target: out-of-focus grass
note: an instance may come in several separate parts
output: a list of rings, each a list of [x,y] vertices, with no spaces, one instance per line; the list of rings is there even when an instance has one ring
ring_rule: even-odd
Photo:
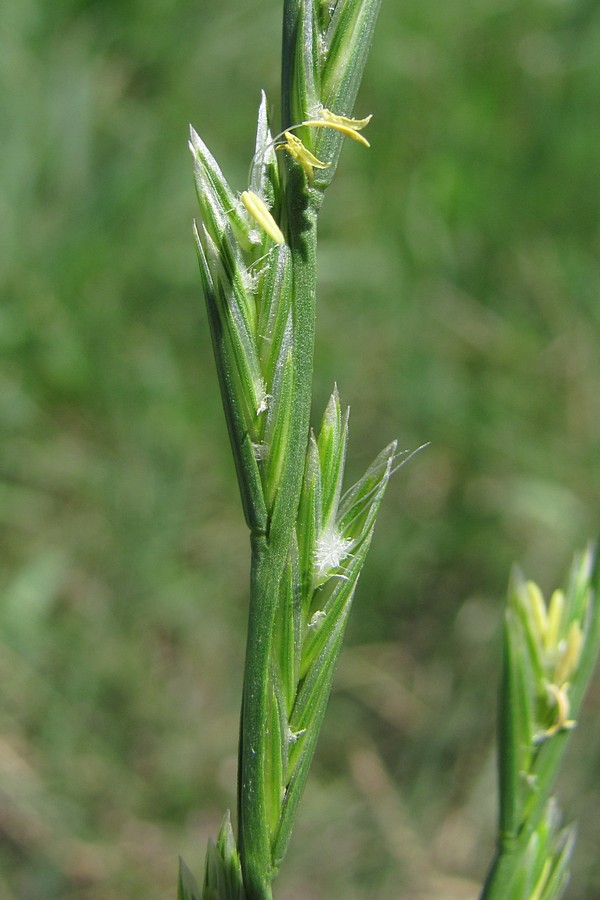
[[[0,10],[0,422],[3,449],[0,458],[0,894],[8,900],[116,900],[173,896],[178,851],[193,861],[233,797],[248,551],[219,402],[190,231],[194,202],[185,126],[193,120],[238,189],[244,189],[260,87],[277,94],[280,5],[172,0],[109,2],[19,0]],[[597,531],[600,500],[600,316],[598,116],[600,112],[600,9],[586,2],[418,4],[386,3],[357,113],[374,112],[369,154],[348,146],[325,208],[321,229],[316,418],[335,380],[352,408],[350,471],[358,472],[385,441],[397,436],[407,449],[432,441],[395,479],[380,520],[305,805],[278,890],[281,899],[474,897],[489,856],[494,811],[493,730],[499,655],[498,630],[509,566],[516,559],[545,589],[560,581],[572,551]],[[575,900],[600,893],[596,848],[600,697],[594,688],[562,782],[563,805],[582,823],[569,896]]]

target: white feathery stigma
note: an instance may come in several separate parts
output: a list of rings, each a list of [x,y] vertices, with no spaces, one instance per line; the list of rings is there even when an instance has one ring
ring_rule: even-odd
[[[340,567],[343,560],[348,556],[353,540],[343,537],[332,525],[322,531],[317,541],[314,556],[316,581],[319,583],[326,579],[331,571]]]

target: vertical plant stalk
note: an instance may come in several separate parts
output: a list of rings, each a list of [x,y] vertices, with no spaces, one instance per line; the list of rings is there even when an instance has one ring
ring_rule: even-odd
[[[269,751],[268,713],[273,625],[279,587],[297,518],[309,434],[314,346],[317,220],[325,189],[331,180],[342,142],[336,134],[327,154],[329,172],[314,184],[314,171],[309,175],[289,156],[286,161],[286,185],[282,207],[284,230],[290,250],[293,348],[290,404],[292,411],[280,485],[273,506],[266,535],[253,535],[251,588],[239,757],[238,811],[239,817],[239,845],[246,893],[255,899],[271,897],[270,882],[275,872],[265,799],[268,793],[269,768],[264,764]],[[321,5],[311,0],[287,0],[284,4],[282,62],[282,132],[312,117],[325,105],[321,96],[321,77],[324,69],[326,33],[320,26]],[[364,28],[358,46],[328,24],[349,55],[336,80],[350,83],[342,93],[345,111],[352,111],[376,17],[378,2],[346,3],[348,11],[353,8],[352,24],[362,23],[366,10],[370,11],[371,29]],[[307,150],[320,149],[306,135]]]
[[[575,838],[573,825],[562,829],[558,808],[552,794],[560,765],[598,656],[600,645],[600,609],[596,600],[593,551],[589,548],[575,558],[566,591],[556,590],[547,605],[537,585],[525,581],[516,571],[510,584],[504,634],[504,659],[499,708],[499,752],[498,757],[500,800],[497,851],[481,895],[481,900],[559,900],[569,878],[568,868]]]
[[[395,443],[386,448],[355,486],[341,494],[349,422],[335,390],[325,412],[318,436],[310,432],[315,311],[317,218],[326,189],[333,178],[345,136],[369,147],[361,132],[370,119],[351,118],[381,0],[341,0],[327,5],[318,0],[284,0],[282,70],[282,133],[273,140],[264,95],[259,112],[256,146],[248,189],[237,198],[210,153],[194,130],[190,139],[201,218],[194,230],[222,397],[251,544],[250,598],[239,746],[237,847],[227,815],[216,844],[209,844],[202,895],[184,863],[180,868],[179,900],[269,900],[273,878],[286,851],[322,721],[352,599],[396,453]]]
[[[280,482],[266,534],[252,533],[251,583],[240,734],[238,788],[239,844],[245,883],[250,897],[271,897],[272,864],[267,812],[265,803],[267,771],[265,765],[270,684],[271,654],[274,617],[282,578],[295,525],[304,470],[304,460],[308,441],[312,386],[316,284],[316,213],[309,202],[299,208],[292,206],[288,213],[292,282],[292,328],[294,337],[291,355],[291,381],[289,426]],[[299,180],[292,174],[287,185]],[[302,231],[297,227],[300,216]]]

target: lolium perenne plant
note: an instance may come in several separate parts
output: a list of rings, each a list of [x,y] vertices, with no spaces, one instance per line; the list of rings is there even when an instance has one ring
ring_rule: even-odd
[[[178,900],[267,900],[272,897],[271,884],[285,855],[320,729],[356,585],[366,557],[382,498],[398,457],[395,442],[386,447],[353,488],[342,490],[349,421],[334,388],[317,434],[310,430],[315,306],[317,217],[327,188],[332,181],[345,137],[368,148],[363,132],[371,119],[352,116],[381,0],[284,0],[281,126],[273,137],[265,94],[259,108],[255,150],[246,187],[239,195],[230,187],[213,156],[192,128],[190,141],[200,213],[194,231],[219,380],[251,548],[249,615],[239,743],[237,842],[227,813],[216,843],[209,842],[202,890],[182,860],[179,877]],[[515,582],[511,591],[502,707],[501,780],[502,802],[499,852],[483,893],[486,898],[554,897],[563,881],[572,838],[556,828],[556,815],[548,793],[598,648],[598,621],[591,595],[591,554],[576,570],[570,592],[547,611],[535,588]]]
[[[600,609],[596,601],[597,584],[592,547],[574,558],[566,590],[556,590],[547,605],[536,583],[525,581],[517,570],[511,580],[505,617],[503,674],[500,687],[498,736],[499,810],[497,852],[481,895],[481,900],[555,900],[563,895],[569,876],[568,866],[575,839],[574,826],[561,828],[559,812],[552,793],[559,768],[597,658],[600,645]]]
[[[227,817],[216,846],[209,846],[203,897],[256,899],[271,897],[271,882],[285,854],[321,724],[355,588],[371,539],[377,513],[395,462],[396,444],[386,448],[356,485],[342,493],[349,419],[334,389],[317,436],[310,431],[315,302],[317,215],[334,174],[345,136],[367,147],[362,131],[370,119],[351,118],[379,6],[379,0],[343,0],[331,4],[308,0],[286,0],[284,6],[281,134],[273,139],[263,94],[248,188],[238,197],[195,131],[190,138],[201,217],[195,233],[222,395],[251,544],[251,586],[239,747],[237,850]],[[181,868],[180,897],[199,896],[188,871]]]

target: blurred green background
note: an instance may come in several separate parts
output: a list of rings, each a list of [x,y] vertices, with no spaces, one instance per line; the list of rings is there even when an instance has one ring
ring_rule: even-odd
[[[0,9],[0,560],[0,896],[6,900],[157,900],[174,896],[178,852],[200,873],[206,840],[234,800],[237,724],[245,625],[248,549],[221,410],[191,233],[195,205],[186,124],[194,123],[237,190],[245,188],[260,89],[278,98],[281,5],[250,0],[6,0]],[[349,476],[357,475],[394,436],[407,449],[431,441],[394,479],[382,511],[296,833],[276,890],[278,900],[474,898],[492,851],[495,808],[493,741],[501,616],[510,566],[515,560],[547,590],[562,582],[573,550],[598,532],[600,489],[600,163],[600,6],[591,0],[456,0],[448,4],[385,0],[356,114],[374,113],[370,152],[347,146],[321,220],[315,419],[319,418],[334,381],[352,408]],[[600,866],[597,860],[600,684],[595,681],[559,787],[565,814],[581,823],[569,898],[600,897]]]

